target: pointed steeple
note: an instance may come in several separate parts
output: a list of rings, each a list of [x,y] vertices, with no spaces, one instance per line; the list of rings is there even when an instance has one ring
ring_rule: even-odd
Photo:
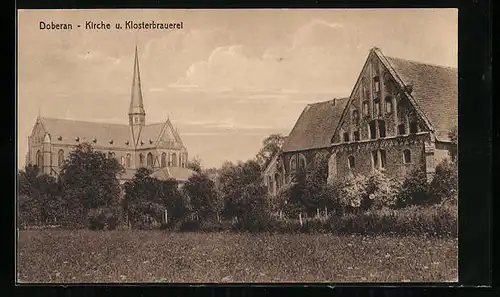
[[[135,53],[134,68],[132,85],[131,94],[131,100],[130,104],[129,115],[135,114],[138,115],[146,115],[144,110],[142,94],[140,77],[140,73],[138,55],[138,50],[136,45],[135,49]]]
[[[128,116],[129,114],[129,124],[131,128],[132,136],[136,145],[138,142],[142,128],[145,124],[145,110],[144,110],[142,94],[140,76],[139,64],[138,55],[137,45],[136,44],[135,51],[134,68],[132,84],[130,106]]]

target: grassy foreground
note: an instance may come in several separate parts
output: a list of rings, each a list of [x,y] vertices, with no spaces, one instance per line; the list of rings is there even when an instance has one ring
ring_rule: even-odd
[[[159,231],[120,231],[108,232],[44,230],[40,231],[20,231],[18,245],[18,281],[23,282],[67,282],[71,283],[114,282],[344,282],[424,282],[455,281],[458,274],[458,241],[454,239],[444,239],[416,237],[377,236],[371,237],[300,234],[292,235],[213,233],[167,233]]]

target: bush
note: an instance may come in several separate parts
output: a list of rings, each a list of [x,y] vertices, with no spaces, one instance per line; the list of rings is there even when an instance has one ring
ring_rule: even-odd
[[[444,159],[443,161],[436,166],[434,176],[429,186],[430,194],[436,202],[440,202],[447,198],[454,197],[458,194],[458,167],[456,162],[453,162],[448,159]]]
[[[400,188],[400,184],[397,179],[391,178],[385,175],[383,171],[375,170],[367,179],[365,185],[366,187],[365,191],[368,198],[369,203],[363,208],[368,208],[371,206],[379,209],[386,207],[392,207],[396,205],[397,199],[397,195]]]
[[[97,208],[91,209],[88,213],[88,226],[90,230],[114,230],[118,227],[120,220],[120,215],[118,209],[108,208]]]
[[[418,205],[431,204],[435,202],[429,192],[429,186],[426,175],[425,171],[421,168],[415,168],[408,174],[406,176],[402,183],[399,194],[397,205],[399,207],[404,207],[412,205]]]

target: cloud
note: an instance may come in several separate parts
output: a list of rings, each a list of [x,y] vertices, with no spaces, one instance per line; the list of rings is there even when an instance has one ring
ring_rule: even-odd
[[[229,88],[234,91],[253,90],[263,90],[267,93],[271,92],[278,93],[285,91],[292,93],[303,92],[349,92],[356,75],[352,70],[351,60],[353,48],[350,43],[349,35],[341,24],[327,22],[320,20],[313,20],[297,29],[293,36],[292,41],[288,46],[270,47],[264,50],[263,54],[256,56],[249,47],[241,44],[224,45],[216,47],[206,59],[194,63],[189,67],[184,76],[177,80],[171,87],[189,85],[197,86],[201,90],[214,91]],[[283,97],[277,96],[273,99],[279,99]],[[260,99],[264,99],[265,95],[261,95]]]

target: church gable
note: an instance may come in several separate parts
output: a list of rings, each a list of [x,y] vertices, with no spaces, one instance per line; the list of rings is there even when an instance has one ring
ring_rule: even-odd
[[[169,119],[165,124],[163,128],[158,136],[157,145],[160,148],[166,148],[177,147],[181,148],[183,146],[179,136],[178,134],[171,123]]]
[[[336,143],[348,142],[381,138],[407,134],[430,130],[430,128],[420,114],[406,94],[409,90],[403,88],[388,65],[375,50],[371,50],[366,62],[354,87],[348,103],[343,113],[338,127],[331,142]]]
[[[33,144],[39,144],[43,143],[46,131],[40,119],[37,119],[37,120],[31,134],[31,140]]]

